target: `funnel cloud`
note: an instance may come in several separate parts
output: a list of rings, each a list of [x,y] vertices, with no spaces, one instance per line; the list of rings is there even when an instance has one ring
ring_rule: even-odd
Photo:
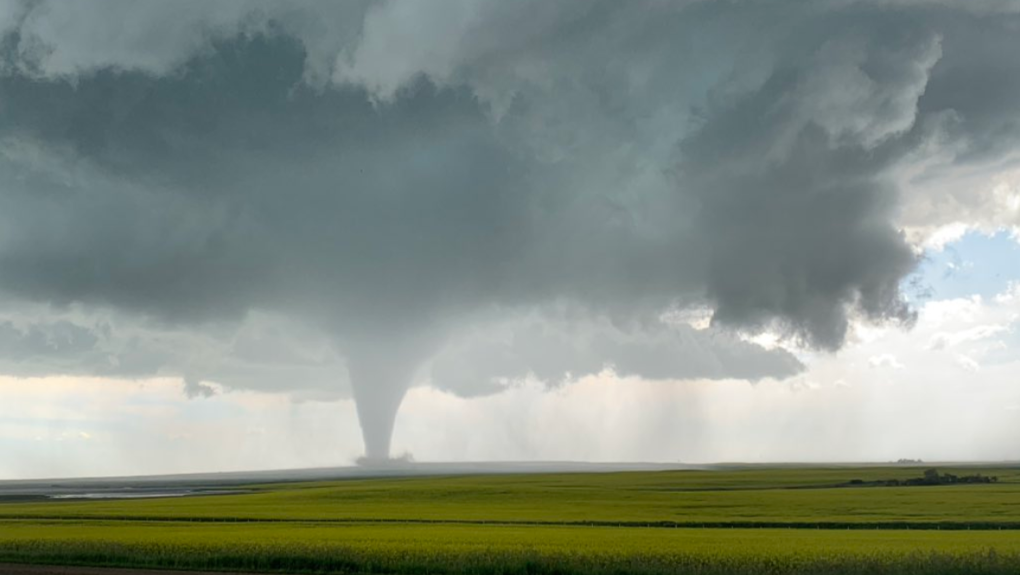
[[[497,392],[516,379],[536,378],[550,385],[605,370],[657,380],[786,378],[805,367],[791,349],[837,351],[857,321],[910,325],[915,316],[901,288],[919,263],[916,236],[944,223],[949,196],[925,188],[917,172],[937,157],[942,168],[987,165],[1011,157],[1020,136],[1020,63],[1015,58],[1020,17],[1011,3],[848,0],[802,3],[499,1],[402,2],[134,1],[88,2],[4,2],[0,17],[0,366],[5,374],[175,375],[184,379],[189,396],[204,397],[223,387],[345,394],[355,399],[368,461],[386,460],[400,403],[411,385],[432,385],[467,397]],[[768,331],[789,345],[764,347],[749,336]],[[682,319],[702,309],[707,323]]]

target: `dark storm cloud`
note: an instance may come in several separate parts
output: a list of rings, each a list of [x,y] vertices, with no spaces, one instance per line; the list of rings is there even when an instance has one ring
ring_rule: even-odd
[[[23,300],[121,313],[196,337],[263,313],[318,330],[346,360],[371,456],[386,456],[393,416],[410,381],[427,365],[434,384],[468,394],[492,389],[493,382],[532,374],[551,381],[604,369],[656,379],[785,377],[803,368],[793,355],[744,342],[732,330],[775,329],[818,348],[839,349],[852,319],[911,321],[898,286],[917,261],[895,220],[902,201],[896,170],[933,146],[951,146],[960,162],[1015,150],[1016,85],[1007,81],[971,97],[959,84],[988,82],[1017,65],[1001,50],[1016,46],[1016,17],[993,3],[931,6],[907,2],[751,3],[649,2],[639,8],[614,2],[483,2],[284,5],[262,2],[125,3],[117,34],[102,9],[83,12],[70,3],[8,4],[0,14],[5,59],[0,91],[0,289]],[[192,395],[204,393],[203,379],[245,386],[245,373],[279,373],[230,352],[228,366],[198,359],[197,345],[179,342],[148,351],[150,371],[185,375]],[[664,310],[709,305],[717,328],[702,330],[660,322]],[[544,309],[569,306],[576,319],[544,317]],[[494,339],[508,325],[520,332]]]
[[[231,42],[185,66],[180,77],[155,78],[139,73],[102,71],[74,82],[11,76],[0,80],[6,111],[0,127],[16,145],[39,146],[27,153],[68,154],[70,163],[87,161],[89,168],[56,174],[45,165],[10,185],[21,190],[5,196],[13,228],[29,251],[6,250],[2,257],[5,282],[11,290],[44,295],[60,302],[82,300],[186,319],[244,312],[251,304],[306,307],[319,312],[343,307],[345,317],[360,308],[373,324],[384,313],[414,322],[422,301],[468,296],[447,291],[490,289],[495,283],[493,268],[512,256],[521,203],[511,196],[523,175],[512,156],[498,146],[487,122],[469,95],[422,86],[420,92],[383,112],[373,108],[363,92],[351,89],[322,92],[302,86],[303,51],[286,37],[259,37]],[[438,284],[455,275],[452,286]]]

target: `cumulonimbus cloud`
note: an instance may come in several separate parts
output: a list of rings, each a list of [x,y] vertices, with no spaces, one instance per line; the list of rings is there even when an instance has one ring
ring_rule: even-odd
[[[910,322],[912,315],[899,288],[918,260],[903,231],[902,207],[921,191],[903,184],[905,171],[941,154],[953,165],[990,163],[1017,151],[1020,64],[1010,57],[1017,15],[986,2],[980,10],[955,3],[839,2],[774,6],[693,2],[671,3],[453,1],[439,5],[404,2],[321,4],[256,2],[106,3],[82,13],[78,3],[10,3],[0,13],[3,45],[0,103],[0,287],[8,298],[109,313],[199,337],[263,314],[319,331],[346,361],[371,457],[386,457],[392,420],[407,387],[427,365],[434,383],[468,394],[489,388],[493,379],[597,371],[606,366],[657,379],[787,376],[802,368],[793,355],[744,342],[727,330],[774,329],[813,347],[838,349],[853,317]],[[219,374],[244,386],[243,364],[190,360],[189,344],[169,344],[151,352],[145,365],[197,381]],[[714,309],[712,331],[661,324],[663,311],[692,306]],[[58,324],[2,324],[0,336],[27,347]],[[517,340],[458,340],[485,325],[522,328]],[[543,331],[563,354],[519,344],[545,322],[561,322]],[[113,330],[84,342],[106,350],[121,337]],[[542,315],[553,308],[571,310],[580,321]],[[985,81],[987,90],[960,92]]]

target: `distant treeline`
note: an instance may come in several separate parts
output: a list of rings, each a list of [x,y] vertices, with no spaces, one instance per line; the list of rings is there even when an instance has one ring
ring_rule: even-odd
[[[986,484],[998,482],[998,476],[985,476],[979,473],[973,475],[959,476],[950,473],[940,474],[937,469],[929,469],[924,472],[923,476],[918,478],[878,480],[867,481],[859,479],[853,479],[847,484],[853,486],[920,486],[966,484]]]

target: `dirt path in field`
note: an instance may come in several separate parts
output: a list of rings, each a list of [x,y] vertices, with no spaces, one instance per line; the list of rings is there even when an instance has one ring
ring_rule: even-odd
[[[0,563],[0,575],[172,575],[247,575],[242,573],[182,571],[118,568],[89,567],[9,564]]]

